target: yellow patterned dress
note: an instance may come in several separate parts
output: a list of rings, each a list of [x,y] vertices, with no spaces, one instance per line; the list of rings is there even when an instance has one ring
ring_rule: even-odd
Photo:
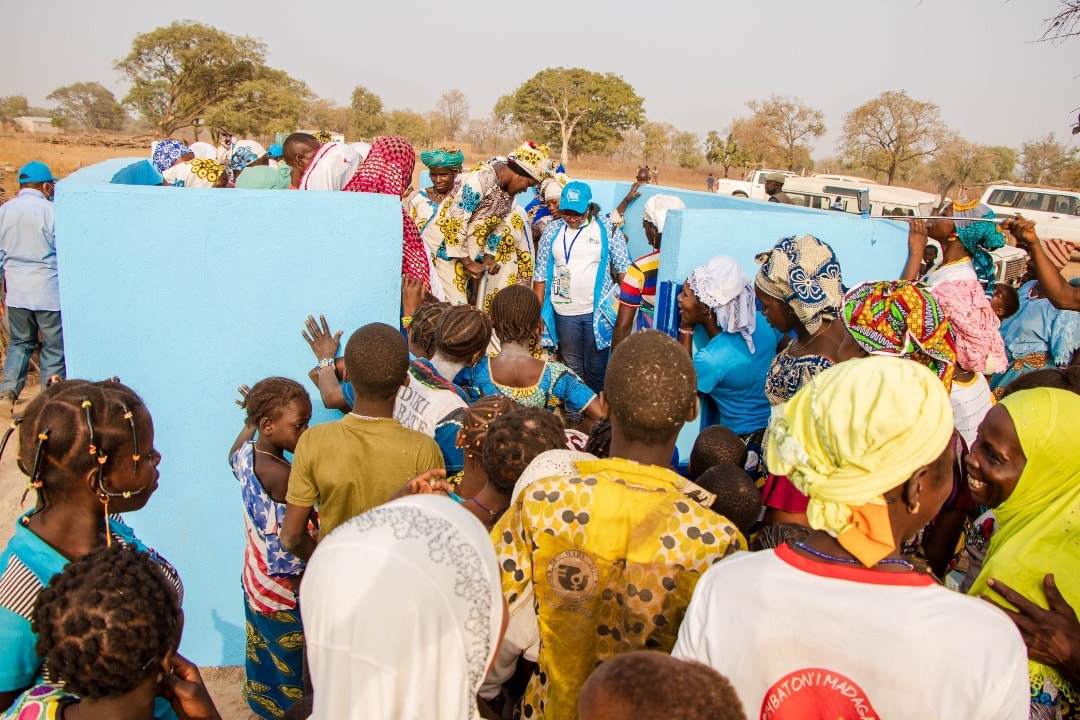
[[[512,198],[499,186],[497,173],[490,163],[484,162],[460,176],[449,196],[444,199],[421,231],[421,237],[434,259],[435,270],[441,283],[446,300],[454,305],[467,303],[469,275],[461,261],[462,257],[482,260],[489,238],[503,222],[514,206]]]
[[[508,286],[520,284],[531,287],[534,265],[531,234],[527,215],[521,207],[515,204],[513,210],[487,239],[486,254],[493,256],[499,267],[497,272],[490,271],[483,276],[477,298],[477,307],[490,315],[492,301],[497,293]]]
[[[670,653],[694,588],[701,574],[712,564],[747,545],[738,530],[723,517],[701,506],[679,490],[687,482],[671,470],[615,458],[574,463],[579,474],[542,479],[524,488],[491,533],[503,575],[503,591],[512,617],[531,614],[539,625],[539,670],[532,678],[524,696],[523,718],[576,719],[579,691],[597,663],[618,654],[645,648]]]

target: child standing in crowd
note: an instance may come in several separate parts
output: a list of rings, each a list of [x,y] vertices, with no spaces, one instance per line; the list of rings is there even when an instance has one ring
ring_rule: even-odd
[[[32,601],[53,575],[58,573],[70,562],[101,546],[122,545],[145,551],[159,564],[182,602],[184,589],[174,568],[140,542],[118,515],[143,508],[157,488],[161,456],[154,448],[154,427],[149,411],[135,392],[114,380],[92,383],[82,380],[68,380],[51,385],[30,403],[17,426],[20,441],[18,464],[36,495],[35,507],[17,520],[14,534],[0,558],[0,708],[7,708],[20,693],[42,680],[42,658],[35,649],[38,634],[31,623]]]
[[[245,425],[229,453],[233,473],[241,485],[246,541],[242,581],[247,629],[246,678],[243,694],[254,713],[269,720],[276,720],[304,691],[304,674],[302,626],[297,600],[296,587],[304,565],[303,561],[283,549],[278,534],[285,518],[288,483],[291,466],[283,453],[293,453],[300,437],[307,429],[313,411],[308,394],[299,383],[282,377],[271,377],[258,382],[244,394],[242,405],[246,411]]]
[[[33,623],[38,635],[36,650],[47,662],[52,683],[41,683],[22,695],[2,717],[6,720],[77,718],[198,718],[202,720],[221,720],[196,666],[177,654],[183,620],[174,588],[155,562],[142,552],[118,545],[98,548],[71,562],[41,590],[33,607]],[[162,692],[170,701],[155,697]]]
[[[432,476],[445,474],[443,460],[437,444],[430,437],[403,427],[393,416],[398,391],[407,381],[409,362],[407,342],[395,328],[379,323],[371,323],[355,331],[345,346],[345,366],[354,387],[356,401],[351,412],[340,420],[311,428],[298,441],[288,484],[286,513],[280,535],[282,547],[304,560],[309,559],[317,543],[306,530],[312,507],[319,505],[322,539],[343,522],[390,499],[394,492],[413,477],[432,469]]]

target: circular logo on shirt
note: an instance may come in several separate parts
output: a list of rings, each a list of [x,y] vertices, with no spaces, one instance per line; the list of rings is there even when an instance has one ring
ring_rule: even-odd
[[[559,600],[570,605],[578,605],[586,603],[595,596],[598,584],[598,570],[594,561],[587,555],[579,551],[567,550],[556,555],[549,564],[546,572],[548,585]]]
[[[851,679],[837,672],[820,668],[806,668],[791,673],[783,677],[771,686],[764,696],[760,713],[761,720],[798,720],[809,717],[843,720],[875,720],[880,717],[873,707],[866,693]]]

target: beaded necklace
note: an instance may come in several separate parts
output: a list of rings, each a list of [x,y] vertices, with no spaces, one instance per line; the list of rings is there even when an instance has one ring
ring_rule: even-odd
[[[851,558],[846,558],[830,555],[811,548],[801,541],[794,543],[794,546],[810,554],[819,558],[845,564],[862,565],[861,561]],[[896,558],[887,558],[880,560],[878,564],[891,564],[902,565],[908,570],[914,570],[914,566],[910,563],[902,559]]]

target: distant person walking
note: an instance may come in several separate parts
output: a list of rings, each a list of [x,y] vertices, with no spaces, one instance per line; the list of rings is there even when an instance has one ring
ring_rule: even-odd
[[[657,184],[658,180],[658,168],[654,166],[651,170],[651,184]]]
[[[54,209],[52,201],[56,181],[46,164],[33,160],[19,170],[19,193],[0,208],[0,265],[6,281],[6,298],[10,335],[0,388],[0,412],[11,413],[25,384],[30,358],[41,336],[40,372],[42,387],[54,376],[66,377],[54,230]]]
[[[713,193],[715,185],[715,179],[713,174],[710,172],[706,180],[706,190]]]

